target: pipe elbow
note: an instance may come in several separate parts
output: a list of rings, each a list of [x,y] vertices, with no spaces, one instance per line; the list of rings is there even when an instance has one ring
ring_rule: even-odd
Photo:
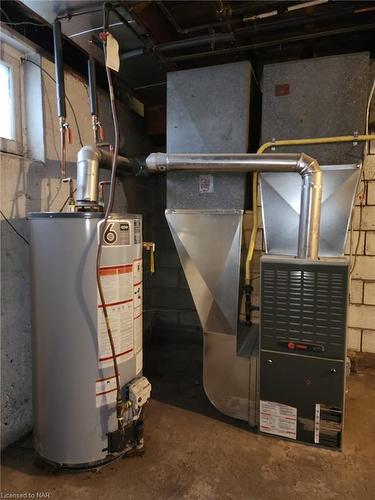
[[[318,175],[318,177],[321,173],[321,169],[319,163],[313,158],[303,153],[301,153],[297,163],[297,168],[301,176],[305,177],[306,176],[313,176]]]
[[[99,163],[100,157],[100,152],[95,145],[86,145],[82,147],[78,153],[77,160],[78,165],[81,161],[87,161],[89,160],[94,161],[98,161]]]
[[[146,159],[146,167],[148,171],[153,172],[164,172],[167,170],[168,164],[168,155],[164,153],[151,153]]]
[[[310,184],[310,186],[320,190],[322,189],[323,179],[323,174],[319,164],[315,159],[303,153],[302,152],[297,163],[297,169],[304,180]]]

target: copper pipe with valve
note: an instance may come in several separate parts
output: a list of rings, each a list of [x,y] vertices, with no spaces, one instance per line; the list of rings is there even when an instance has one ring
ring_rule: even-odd
[[[68,178],[63,178],[63,183],[68,183],[69,185],[69,189],[68,208],[67,212],[74,212],[75,210],[75,203],[73,185],[73,179],[70,177],[66,177]]]
[[[98,201],[98,205],[104,209],[104,203],[105,205],[104,198],[104,186],[107,185],[111,185],[111,181],[102,181],[100,182],[99,183],[99,188]]]

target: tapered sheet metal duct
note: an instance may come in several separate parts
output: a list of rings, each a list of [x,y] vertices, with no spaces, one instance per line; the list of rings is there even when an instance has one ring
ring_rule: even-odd
[[[239,302],[241,245],[242,233],[242,211],[244,206],[246,173],[216,173],[208,175],[186,172],[169,172],[167,176],[167,208],[166,215],[204,332],[203,377],[205,391],[212,404],[223,413],[255,424],[254,407],[249,411],[249,398],[255,402],[256,378],[256,364],[252,364],[250,355],[238,356],[237,325]],[[169,73],[167,84],[167,150],[168,154],[183,153],[248,153],[250,113],[251,67],[249,62],[236,63]],[[249,351],[255,347],[250,343]]]
[[[237,333],[240,267],[242,221],[242,211],[236,210],[166,210],[166,216],[193,298],[204,331],[217,332],[232,335]]]
[[[166,217],[188,282],[204,333],[203,381],[206,394],[214,406],[226,415],[247,421],[255,426],[255,408],[257,385],[257,376],[256,369],[258,340],[257,332],[244,326],[240,333],[244,335],[243,342],[239,340],[238,327],[240,275],[243,212],[239,210],[204,210],[181,209],[166,211]]]
[[[297,256],[300,215],[300,176],[295,173],[283,173],[265,172],[260,175],[260,185],[261,189],[263,224],[266,252],[270,254]],[[350,165],[330,165],[321,167],[323,174],[319,251],[319,256],[334,257],[343,255],[349,226],[351,213],[360,171],[359,166],[355,164]]]

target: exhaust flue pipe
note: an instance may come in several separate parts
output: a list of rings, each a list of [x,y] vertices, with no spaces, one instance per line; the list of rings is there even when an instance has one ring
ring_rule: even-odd
[[[146,170],[153,173],[171,171],[212,173],[219,172],[298,172],[302,177],[301,200],[298,243],[298,258],[317,259],[319,250],[320,217],[322,186],[322,173],[319,165],[316,160],[304,154],[177,154],[153,153],[146,158]]]
[[[76,206],[83,207],[98,206],[98,200],[99,168],[112,169],[112,153],[98,148],[94,145],[87,145],[80,149],[77,158],[77,183]],[[119,174],[141,175],[144,171],[143,164],[136,159],[129,159],[126,157],[117,155],[117,166]]]

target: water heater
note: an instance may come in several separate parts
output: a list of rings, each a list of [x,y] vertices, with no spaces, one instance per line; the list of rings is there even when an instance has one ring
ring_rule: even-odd
[[[32,292],[34,424],[34,447],[39,456],[51,463],[68,467],[86,467],[101,464],[127,451],[142,446],[142,406],[150,395],[150,384],[142,375],[142,221],[139,215],[111,214],[102,233],[101,226],[104,222],[103,212],[82,212],[65,213],[30,213]],[[120,378],[126,435],[121,448],[114,446],[112,438],[117,429],[116,406],[116,383],[112,353],[96,282],[96,262],[100,233],[103,234],[100,276],[111,326]]]

